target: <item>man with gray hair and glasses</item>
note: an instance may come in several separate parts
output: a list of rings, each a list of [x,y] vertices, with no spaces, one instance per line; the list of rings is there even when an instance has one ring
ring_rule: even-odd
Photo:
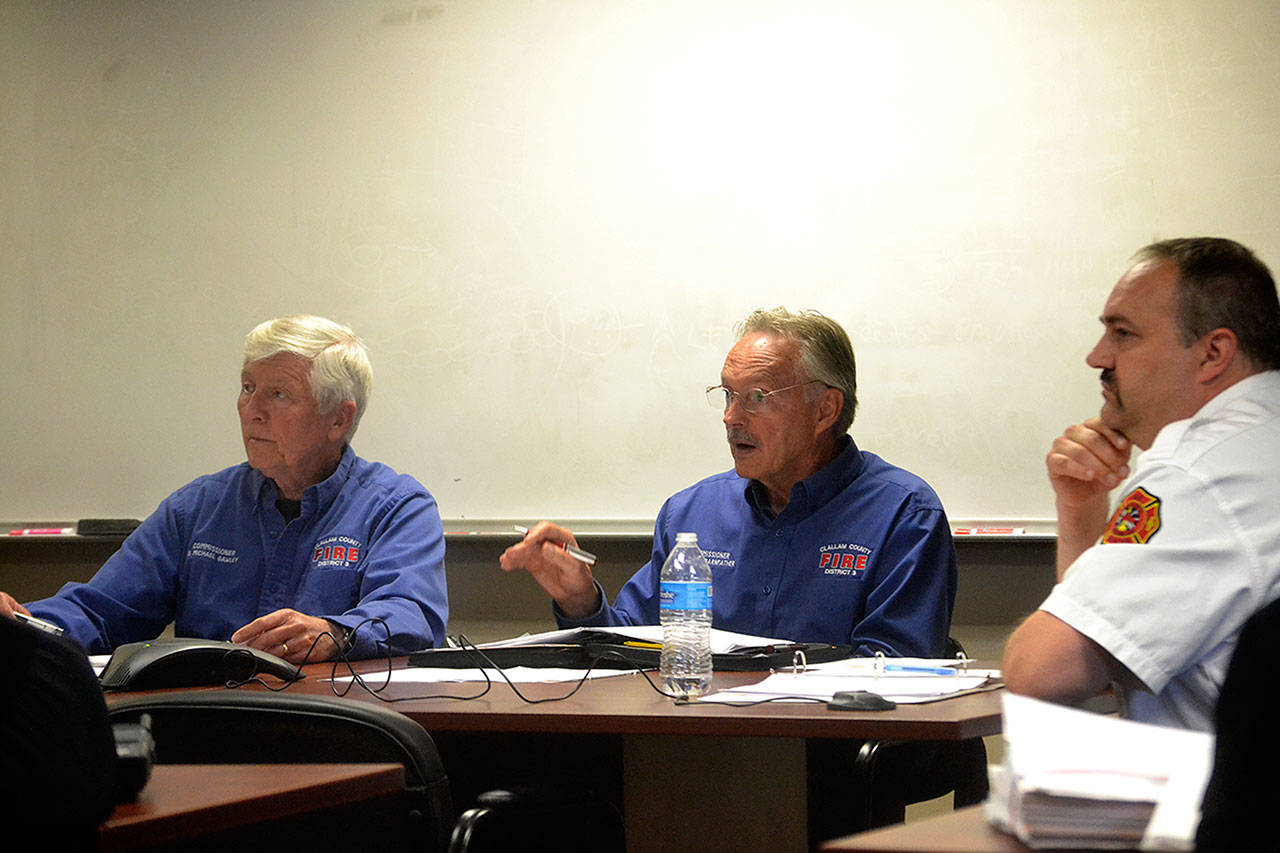
[[[848,434],[856,409],[856,375],[853,348],[842,326],[822,314],[781,309],[754,312],[737,326],[739,338],[726,357],[719,384],[705,390],[710,405],[721,414],[735,469],[703,480],[669,498],[657,515],[650,561],[624,585],[612,607],[588,567],[562,547],[576,544],[571,531],[543,521],[500,557],[504,571],[527,570],[553,598],[555,619],[562,626],[658,625],[660,571],[680,532],[695,531],[714,573],[713,627],[763,637],[851,646],[857,655],[938,657],[945,653],[958,577],[950,528],[938,497],[923,480],[859,448]],[[814,850],[821,840],[868,828],[851,804],[857,796],[852,771],[859,741],[806,740],[808,838]],[[932,744],[917,744],[882,762],[875,783],[886,801],[915,802],[910,780],[927,777],[937,748]]]
[[[950,529],[940,501],[925,481],[859,448],[848,434],[856,410],[856,373],[852,346],[841,325],[817,312],[794,313],[779,308],[751,313],[738,327],[739,339],[726,357],[719,384],[705,391],[711,406],[722,414],[735,470],[712,476],[669,498],[657,517],[651,560],[625,584],[611,607],[589,567],[562,547],[577,544],[571,531],[543,521],[500,557],[504,571],[527,570],[553,598],[555,617],[561,626],[659,624],[659,573],[679,531],[694,531],[711,562],[714,580],[713,625],[719,629],[795,641],[851,645],[858,655],[941,656],[946,649],[958,573]]]
[[[247,335],[237,404],[247,462],[195,480],[169,496],[87,583],[68,583],[53,597],[23,606],[0,591],[0,614],[24,613],[56,624],[91,653],[103,653],[125,643],[153,639],[172,621],[177,636],[233,640],[297,663],[329,659],[343,650],[353,659],[404,653],[442,643],[447,616],[443,530],[434,498],[414,479],[357,457],[349,443],[364,412],[373,380],[365,345],[348,327],[317,316],[295,315],[264,322]],[[363,624],[373,618],[387,626]]]

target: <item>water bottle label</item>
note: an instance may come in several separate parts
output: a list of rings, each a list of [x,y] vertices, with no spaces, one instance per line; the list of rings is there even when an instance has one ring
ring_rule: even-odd
[[[660,587],[660,609],[667,610],[710,610],[712,606],[712,584],[705,582],[661,582]]]

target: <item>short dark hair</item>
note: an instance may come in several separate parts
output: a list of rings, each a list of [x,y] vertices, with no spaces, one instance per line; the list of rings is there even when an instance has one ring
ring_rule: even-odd
[[[1235,333],[1240,350],[1257,370],[1280,369],[1280,301],[1271,272],[1247,247],[1226,238],[1196,237],[1164,240],[1145,246],[1135,257],[1139,262],[1169,260],[1179,268],[1177,319],[1179,334],[1183,344],[1188,346],[1214,329],[1226,328]]]

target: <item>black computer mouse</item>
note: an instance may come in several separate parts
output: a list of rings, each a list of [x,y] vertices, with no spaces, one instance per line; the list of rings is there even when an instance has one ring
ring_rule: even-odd
[[[139,690],[211,685],[245,681],[257,675],[269,674],[286,681],[293,681],[303,677],[299,668],[273,655],[247,646],[224,641],[178,638],[126,644],[115,649],[99,680],[104,690]]]
[[[828,709],[837,710],[876,711],[893,709],[897,707],[896,703],[873,692],[861,690],[843,691],[836,692],[827,704]]]

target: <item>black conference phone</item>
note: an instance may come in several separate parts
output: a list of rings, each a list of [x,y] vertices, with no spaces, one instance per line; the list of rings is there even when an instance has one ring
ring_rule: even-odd
[[[303,678],[300,668],[276,656],[241,644],[212,640],[177,638],[131,643],[117,647],[103,671],[100,680],[103,690],[140,690],[212,685],[246,681],[256,676],[266,674],[291,682]]]

